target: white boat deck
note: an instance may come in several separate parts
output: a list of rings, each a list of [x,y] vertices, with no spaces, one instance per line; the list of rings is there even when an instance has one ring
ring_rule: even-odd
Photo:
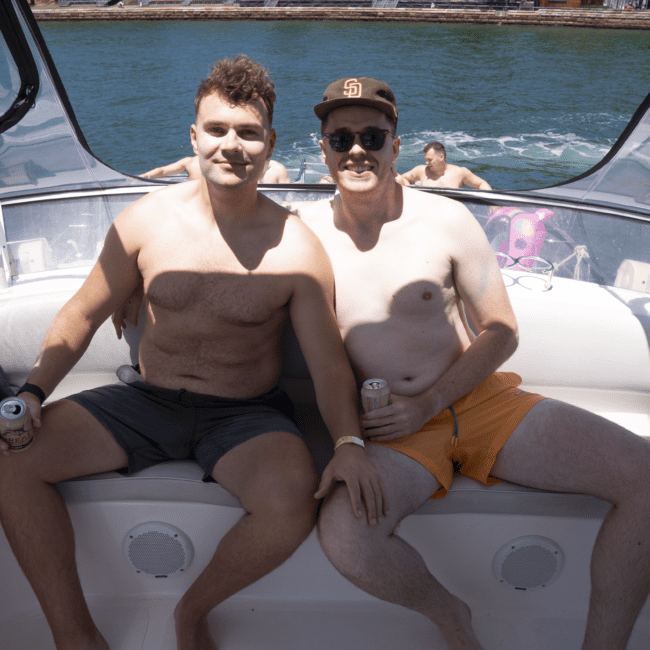
[[[325,602],[302,607],[291,604],[261,602],[251,600],[245,604],[226,603],[209,617],[211,632],[220,650],[286,650],[293,647],[302,650],[395,650],[401,648],[409,650],[446,650],[447,646],[438,631],[423,618],[409,612],[395,608],[349,606],[334,608]],[[96,622],[113,650],[176,650],[173,621],[174,597],[145,598],[108,598],[99,596],[90,599],[90,609]],[[526,618],[514,608],[504,616],[486,612],[474,614],[474,625],[478,638],[487,650],[575,650],[580,647],[585,625],[583,617],[544,615]],[[55,650],[45,619],[39,611],[31,611],[15,617],[13,623],[0,629],[2,650]],[[641,629],[637,626],[629,650],[646,650],[650,645],[650,628],[646,625]]]

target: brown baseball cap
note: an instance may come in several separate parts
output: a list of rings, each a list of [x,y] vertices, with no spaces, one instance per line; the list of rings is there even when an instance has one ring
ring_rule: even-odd
[[[314,107],[315,114],[322,121],[332,109],[344,106],[358,105],[376,108],[384,113],[397,123],[398,113],[395,96],[387,83],[366,77],[353,77],[340,79],[332,83],[327,87],[323,96],[323,101]]]

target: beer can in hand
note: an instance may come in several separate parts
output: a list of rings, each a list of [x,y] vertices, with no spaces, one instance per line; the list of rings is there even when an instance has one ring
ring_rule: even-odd
[[[9,446],[9,450],[15,452],[25,450],[34,441],[34,435],[30,413],[24,401],[17,397],[10,397],[0,402],[0,436]]]
[[[385,379],[367,379],[363,384],[360,392],[363,411],[366,413],[373,410],[386,406],[390,403],[390,390]]]

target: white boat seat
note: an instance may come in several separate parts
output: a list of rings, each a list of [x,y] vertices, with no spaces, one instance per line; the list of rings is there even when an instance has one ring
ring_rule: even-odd
[[[216,483],[202,483],[202,471],[194,461],[171,461],[149,468],[128,477],[112,472],[65,482],[58,486],[65,498],[70,501],[163,500],[208,503],[239,507],[237,500]],[[525,488],[503,482],[488,488],[462,476],[457,476],[446,498],[429,501],[419,510],[418,514],[441,513],[527,513],[536,515],[602,517],[609,510],[609,504],[590,497],[553,493]],[[55,288],[48,285],[47,293],[34,284],[27,286],[21,300],[4,305],[14,309],[4,309],[0,331],[23,332],[19,338],[14,337],[2,364],[12,385],[20,385],[25,379],[48,325],[82,279],[64,279]],[[317,410],[312,382],[293,330],[289,325],[283,338],[283,367],[280,385],[290,396],[296,406],[296,421],[303,432],[320,472],[325,467],[332,453],[331,440]],[[122,341],[117,340],[111,324],[107,322],[101,327],[83,358],[51,398],[56,399],[81,389],[118,380],[114,373],[117,366],[137,360],[139,330],[127,329]]]
[[[144,500],[203,503],[236,507],[240,507],[237,499],[216,483],[202,481],[203,472],[195,461],[184,460],[164,462],[126,477],[116,472],[103,473],[60,483],[56,486],[67,502],[119,501],[132,500],[140,502]],[[499,514],[521,514],[568,517],[604,518],[611,505],[593,497],[544,491],[504,482],[488,487],[457,473],[446,498],[428,500],[415,515],[424,514],[484,513]]]

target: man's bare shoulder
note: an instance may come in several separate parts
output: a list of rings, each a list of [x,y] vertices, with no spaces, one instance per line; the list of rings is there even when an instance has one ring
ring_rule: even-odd
[[[141,226],[147,223],[159,223],[172,213],[175,206],[184,205],[193,196],[196,183],[191,181],[190,182],[170,186],[152,191],[137,200],[129,206],[116,218],[115,222],[118,227],[133,224]]]
[[[464,179],[469,176],[473,175],[473,173],[469,168],[462,166],[455,165],[453,166],[454,168],[453,173]]]
[[[170,185],[152,191],[143,196],[129,206],[129,209],[139,212],[147,211],[165,205],[173,205],[187,200],[189,196],[195,194],[197,185],[197,181],[187,181],[189,182]]]
[[[413,223],[413,231],[417,230],[423,238],[430,234],[436,237],[445,236],[447,242],[454,242],[449,251],[455,256],[461,250],[489,249],[489,245],[482,227],[467,207],[457,200],[437,194],[411,189],[408,194],[405,193],[404,212]]]
[[[320,246],[320,241],[312,229],[309,225],[309,221],[316,217],[308,205],[305,210],[299,211],[289,210],[289,214],[287,218],[287,231],[286,235],[288,235],[296,240],[303,240],[299,243],[304,244],[306,243],[311,246],[315,245]],[[309,203],[305,201],[305,206]]]
[[[414,188],[407,187],[403,188],[405,205],[405,209],[409,209],[411,205],[415,208],[427,212],[435,210],[439,214],[447,216],[466,215],[472,215],[467,208],[460,202],[456,200],[433,192],[429,192]]]
[[[412,178],[415,180],[422,180],[426,178],[426,165],[418,165],[409,171],[402,175],[408,178]]]
[[[331,221],[332,215],[332,198],[328,198],[317,201],[307,201],[295,202],[285,205],[290,212],[300,218],[305,223],[310,226],[314,223],[319,223],[326,219]]]
[[[320,276],[329,265],[329,259],[318,235],[301,217],[292,212],[287,217],[282,242],[282,264],[285,272],[310,276]]]

